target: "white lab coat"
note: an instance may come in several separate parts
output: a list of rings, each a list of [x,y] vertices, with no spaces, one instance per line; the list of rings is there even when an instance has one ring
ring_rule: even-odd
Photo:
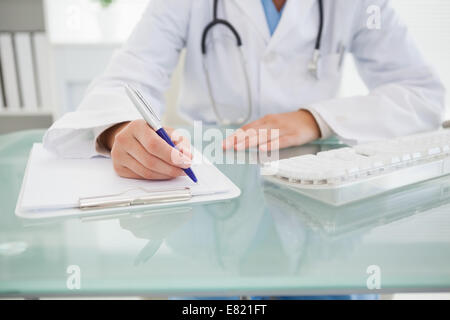
[[[224,17],[234,25],[242,37],[245,62],[251,85],[251,92],[254,108],[251,121],[270,113],[282,113],[304,108],[311,110],[327,124],[337,136],[349,142],[358,143],[436,129],[440,126],[443,117],[445,89],[436,74],[426,63],[416,47],[406,27],[401,22],[387,0],[324,0],[324,28],[321,46],[320,80],[316,80],[308,72],[307,66],[311,59],[319,23],[318,3],[314,0],[288,0],[280,22],[271,38],[261,0],[219,0],[219,17]],[[62,155],[72,157],[90,157],[96,155],[96,137],[107,128],[116,123],[140,118],[121,86],[123,82],[129,82],[140,87],[160,113],[164,112],[163,94],[169,85],[171,73],[177,64],[181,50],[186,48],[186,57],[178,108],[187,118],[211,122],[216,120],[208,93],[202,62],[201,45],[202,32],[212,18],[212,0],[151,0],[150,4],[129,40],[114,56],[105,73],[93,83],[77,111],[65,115],[50,128],[44,139],[45,146]],[[336,98],[341,78],[339,47],[343,47],[354,56],[360,74],[370,91],[369,95],[341,98]],[[211,71],[217,83],[224,83],[223,92],[235,89],[223,71],[232,67],[225,53],[215,61],[216,69]],[[372,5],[378,5],[381,10],[381,30],[366,28],[369,15],[365,10]],[[220,39],[226,31],[219,27],[214,32],[214,37]],[[235,107],[243,107],[240,100]]]

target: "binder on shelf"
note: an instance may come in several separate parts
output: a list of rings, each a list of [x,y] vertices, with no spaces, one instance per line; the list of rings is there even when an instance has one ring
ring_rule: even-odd
[[[16,50],[19,80],[19,86],[24,110],[31,111],[36,111],[38,108],[36,81],[33,58],[31,34],[26,32],[18,32],[14,34]]]
[[[3,88],[4,86],[2,78],[3,78],[2,73],[1,56],[0,59],[0,112],[4,111],[5,107],[6,107],[5,105],[4,92],[3,94],[4,89]]]
[[[229,200],[240,196],[240,190],[212,164],[205,160],[198,164],[194,163],[193,168],[199,180],[198,184],[194,183],[186,176],[167,181],[151,181],[120,178],[114,171],[111,159],[98,157],[90,159],[63,159],[45,149],[42,144],[35,144],[30,155],[16,207],[16,215],[22,218],[33,219],[106,214],[113,214],[138,210],[160,208],[171,206],[184,206],[197,203],[204,203]],[[196,152],[195,157],[200,158],[200,154]]]
[[[36,66],[36,74],[38,94],[38,103],[42,110],[48,110],[52,109],[51,77],[50,74],[50,47],[48,39],[45,33],[41,32],[33,33],[32,37],[34,49]]]
[[[7,110],[19,110],[20,108],[19,87],[17,75],[16,65],[17,65],[16,61],[12,35],[11,33],[0,33],[0,60],[2,64],[2,71],[4,92],[3,92]]]

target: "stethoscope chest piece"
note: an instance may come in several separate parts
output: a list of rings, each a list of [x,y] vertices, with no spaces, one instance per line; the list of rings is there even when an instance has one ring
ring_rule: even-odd
[[[315,49],[311,60],[308,65],[308,70],[310,74],[315,78],[313,79],[319,80],[320,76],[319,77],[320,61],[320,51],[316,49]]]

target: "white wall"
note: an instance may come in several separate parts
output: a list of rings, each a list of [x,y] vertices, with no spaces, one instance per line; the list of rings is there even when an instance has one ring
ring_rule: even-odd
[[[405,23],[407,24],[409,29],[426,59],[437,71],[446,86],[447,90],[450,90],[450,0],[392,0],[391,3]],[[344,71],[344,79],[341,91],[341,95],[352,95],[367,92],[367,90],[359,78],[352,60],[347,59]],[[450,91],[447,91],[447,106],[450,104]],[[447,118],[450,119],[450,108],[447,107]]]
[[[48,26],[51,37],[55,43],[67,45],[82,43],[95,46],[102,42],[110,44],[123,42],[131,30],[134,22],[138,20],[140,15],[148,0],[119,0],[113,13],[118,21],[120,28],[115,28],[115,34],[109,34],[106,38],[99,27],[99,16],[95,6],[91,0],[46,0]],[[428,61],[437,69],[447,88],[450,88],[450,0],[390,0],[409,27],[418,44]],[[344,71],[344,79],[341,94],[345,96],[357,94],[364,94],[367,90],[359,78],[351,59],[347,59]],[[174,125],[181,123],[176,111],[175,106],[177,99],[180,69],[179,67],[173,76],[173,87],[167,94],[167,110],[166,119],[169,124]],[[82,82],[77,88],[78,92],[73,94],[78,100],[81,96],[80,91],[86,82]],[[77,26],[77,9],[81,23]],[[107,18],[103,18],[103,23],[109,24]],[[450,118],[450,109],[447,109],[447,117]],[[105,30],[111,30],[107,24]]]

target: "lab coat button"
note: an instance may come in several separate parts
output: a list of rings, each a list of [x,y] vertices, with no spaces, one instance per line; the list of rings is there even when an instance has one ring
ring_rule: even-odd
[[[276,58],[276,54],[274,52],[271,52],[267,53],[264,57],[264,62],[267,63],[272,63]]]

